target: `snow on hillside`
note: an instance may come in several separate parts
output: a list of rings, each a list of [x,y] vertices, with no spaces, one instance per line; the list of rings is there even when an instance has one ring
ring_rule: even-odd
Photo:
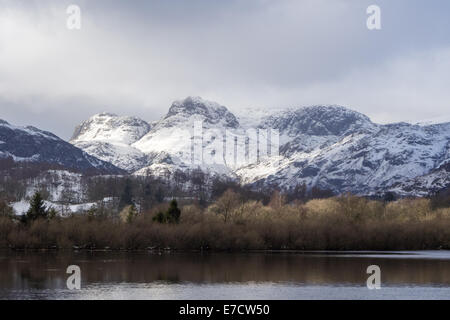
[[[428,126],[438,124],[443,124],[450,123],[450,116],[448,115],[442,115],[444,116],[439,116],[426,119],[416,123],[417,125],[424,126]]]
[[[0,126],[0,155],[3,158],[10,158],[17,162],[25,162],[44,163],[85,172],[90,171],[118,174],[121,170],[107,162],[101,160],[89,155],[85,152],[69,143],[59,138],[55,135],[49,132],[41,130],[31,126],[23,127],[12,125],[2,119]]]
[[[245,184],[258,185],[275,185],[287,189],[303,183],[311,188],[315,186],[333,190],[338,193],[348,191],[360,194],[370,194],[398,186],[402,183],[429,174],[450,160],[450,124],[416,125],[401,123],[382,125],[374,123],[365,115],[341,106],[316,106],[267,111],[260,109],[241,111],[237,117],[225,107],[198,97],[190,97],[173,103],[166,115],[138,139],[124,139],[122,134],[111,133],[127,131],[105,128],[106,118],[116,117],[109,115],[96,116],[102,120],[90,120],[101,125],[80,126],[86,129],[80,131],[79,136],[86,140],[82,142],[77,139],[72,142],[87,152],[137,174],[150,174],[166,177],[177,170],[190,170],[198,167],[212,174],[226,175]],[[264,132],[271,129],[279,132],[279,152],[277,156],[261,157],[262,148],[256,161],[250,161],[250,138],[245,130],[254,128]],[[224,138],[229,131],[238,136],[245,136],[245,140],[239,139],[234,147],[224,149]],[[242,162],[230,164],[230,152],[241,152],[247,159]],[[408,195],[418,192],[413,186],[408,186],[408,190],[398,191]],[[446,187],[448,171],[439,173],[444,176],[440,181],[442,186]],[[195,127],[200,122],[203,136],[199,137]],[[267,148],[272,149],[277,145],[272,141],[268,141]],[[263,135],[258,138],[259,146],[265,147],[261,140],[267,137]]]
[[[43,192],[48,193],[48,197],[49,201],[58,202],[58,201],[77,202],[84,202],[84,195],[83,174],[75,173],[63,170],[49,170],[42,173],[35,178],[29,180],[26,192],[26,197],[31,198],[35,192]]]
[[[86,211],[97,205],[97,203],[88,201],[87,196],[87,185],[82,174],[61,170],[48,170],[33,178],[29,178],[26,184],[25,197],[21,200],[11,204],[16,214],[21,215],[26,213],[29,208],[29,201],[36,192],[40,192],[42,196],[46,198],[45,204],[47,208],[53,208],[62,215],[68,215],[71,213]],[[112,198],[105,198],[102,202],[107,203],[112,202]],[[102,176],[106,178],[107,176]]]
[[[56,212],[62,216],[67,216],[71,214],[80,212],[87,211],[97,205],[95,202],[91,203],[87,203],[67,205],[66,204],[56,203],[49,201],[44,201],[44,204],[48,210],[49,209],[52,208],[56,210]],[[26,214],[30,206],[29,202],[25,200],[20,200],[22,201],[16,202],[11,204],[15,214],[19,216]]]
[[[147,122],[135,117],[120,117],[114,114],[108,113],[102,113],[100,114],[96,114],[76,128],[71,141],[75,142],[82,141],[99,141],[118,142],[126,144],[130,144],[138,140],[150,130],[150,126]]]
[[[238,120],[240,125],[244,128],[256,128],[260,126],[264,119],[268,118],[277,114],[280,114],[287,111],[287,108],[270,108],[272,109],[253,107],[243,108],[237,109],[234,113]]]
[[[110,143],[106,141],[82,141],[74,142],[74,145],[83,150],[87,153],[110,163],[128,172],[133,172],[139,169],[144,165],[148,163],[146,154],[137,149],[124,143],[118,142],[114,142]]]
[[[430,195],[450,186],[450,162],[446,164],[439,167],[424,175],[413,178],[405,181],[401,181],[397,183],[390,187],[388,191],[389,191],[401,196],[409,196],[412,194],[416,196],[426,196]]]
[[[85,151],[89,154],[103,160],[111,163],[118,167],[127,171],[132,172],[137,170],[146,164],[146,155],[139,150],[130,146],[148,133],[151,127],[147,122],[135,117],[120,117],[114,114],[106,113],[102,113],[96,115],[85,121],[77,127],[70,142]]]
[[[32,126],[27,126],[25,127],[21,126],[17,126],[9,124],[7,121],[3,120],[0,119],[0,126],[7,128],[17,133],[22,133],[27,135],[43,137],[43,138],[55,140],[59,140],[59,138],[53,134],[49,132],[40,130]],[[5,143],[4,141],[1,142]]]

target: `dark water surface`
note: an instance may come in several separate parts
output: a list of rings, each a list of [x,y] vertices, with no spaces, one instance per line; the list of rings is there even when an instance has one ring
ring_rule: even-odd
[[[298,253],[212,253],[208,254],[192,253],[151,253],[99,252],[47,253],[13,252],[0,252],[0,299],[450,299],[450,251],[341,253],[330,252]],[[81,270],[81,290],[68,290],[66,285],[67,277],[66,270],[69,265],[78,265]],[[366,270],[369,265],[378,265],[381,269],[381,290],[369,290],[366,285],[367,276]]]

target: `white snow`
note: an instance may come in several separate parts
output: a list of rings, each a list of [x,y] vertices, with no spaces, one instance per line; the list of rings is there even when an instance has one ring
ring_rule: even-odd
[[[61,170],[48,170],[37,177],[29,180],[27,184],[26,197],[31,198],[35,192],[45,189],[49,194],[49,200],[55,202],[62,200],[67,201],[67,199],[62,199],[63,196],[72,200],[70,201],[75,201],[82,202],[84,197],[82,181],[82,174]]]
[[[95,202],[91,203],[87,203],[68,205],[53,202],[49,201],[44,201],[44,205],[45,205],[47,209],[54,208],[61,216],[66,216],[72,213],[74,213],[86,211],[96,206]],[[16,202],[11,204],[16,215],[23,215],[27,212],[30,207],[29,201],[23,200]]]
[[[111,163],[118,167],[128,171],[134,171],[145,165],[145,154],[130,145],[144,136],[150,130],[150,126],[147,122],[135,117],[120,117],[116,115],[108,113],[101,113],[92,117],[76,128],[75,135],[70,142],[76,146],[82,149],[89,154],[103,160]]]
[[[234,116],[219,104],[194,97],[174,102],[167,115],[153,125],[147,133],[137,139],[128,136],[128,129],[111,125],[112,118],[117,120],[117,116],[105,114],[95,116],[89,120],[93,123],[74,143],[90,154],[133,172],[138,175],[149,173],[166,177],[177,170],[193,169],[191,154],[193,147],[193,126],[195,121],[202,121],[204,130],[216,130],[219,140],[203,139],[202,148],[216,154],[222,152],[218,142],[228,129],[241,134],[248,128],[276,128],[280,130],[280,156],[244,166],[231,167],[225,165],[204,163],[200,166],[203,171],[239,179],[243,183],[249,184],[258,182],[275,183],[284,188],[289,188],[303,182],[311,187],[317,185],[323,188],[366,194],[429,174],[434,169],[450,160],[450,125],[414,125],[403,123],[384,125],[374,124],[366,116],[340,106],[320,106],[280,109],[268,109],[256,108],[239,111],[237,128],[233,122]],[[430,186],[437,179],[428,177],[420,184]],[[440,179],[442,185],[448,181]]]
[[[439,116],[426,119],[416,123],[418,125],[422,126],[426,126],[438,124],[450,123],[450,115],[442,115],[444,116]]]
[[[46,137],[47,139],[58,140],[60,139],[56,137],[49,134],[44,131],[38,129],[31,126],[27,126],[27,127],[11,125],[11,124],[4,122],[0,122],[0,126],[1,126],[17,131],[22,131],[30,135]]]
[[[30,206],[29,203],[29,201],[23,200],[21,200],[21,201],[13,203],[11,205],[16,215],[21,215],[25,214],[28,210]]]
[[[127,144],[128,145],[136,141],[148,132],[150,128],[149,124],[139,118],[131,117],[120,117],[116,115],[107,113],[101,113],[94,116],[80,125],[80,133],[72,139],[73,142],[84,141],[106,141],[111,143],[115,142]]]

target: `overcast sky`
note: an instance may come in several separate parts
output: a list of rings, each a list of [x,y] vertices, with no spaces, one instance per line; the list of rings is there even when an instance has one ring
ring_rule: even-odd
[[[30,124],[55,133],[65,139],[69,138],[78,123],[96,113],[106,111],[124,115],[136,115],[148,121],[156,120],[166,113],[172,101],[192,95],[216,101],[235,111],[245,107],[273,108],[319,104],[337,104],[346,106],[370,116],[373,121],[382,123],[401,121],[415,122],[448,114],[450,109],[450,2],[446,0],[246,0],[173,0],[169,1],[57,0],[0,0],[0,117],[12,123],[22,125]],[[382,30],[369,31],[366,26],[366,8],[374,3],[381,7]],[[71,3],[81,7],[81,30],[68,30],[66,9]]]

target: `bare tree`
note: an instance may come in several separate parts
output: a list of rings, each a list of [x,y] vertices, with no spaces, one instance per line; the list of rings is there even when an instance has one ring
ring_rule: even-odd
[[[241,203],[241,199],[239,195],[229,188],[217,201],[215,205],[216,210],[218,214],[223,215],[224,219],[225,224],[228,220],[233,210],[237,208]]]

